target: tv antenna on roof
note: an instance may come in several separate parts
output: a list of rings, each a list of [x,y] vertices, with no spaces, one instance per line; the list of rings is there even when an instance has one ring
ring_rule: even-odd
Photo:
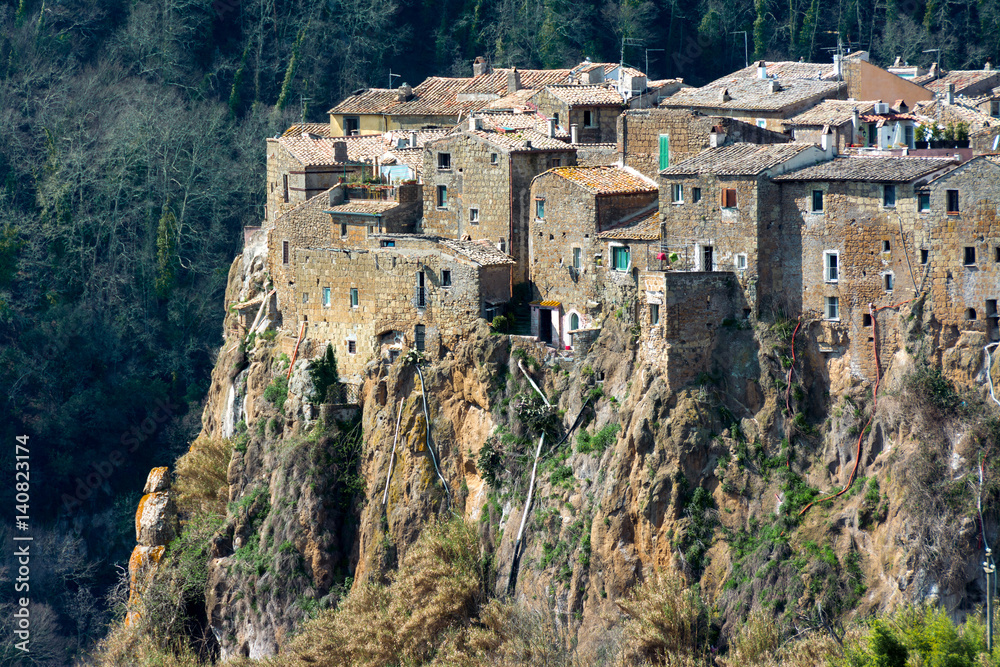
[[[389,72],[389,83],[388,88],[392,90],[392,81],[394,77],[398,78],[402,76],[401,75],[392,73],[390,67]]]
[[[300,123],[304,123],[304,119],[306,114],[307,104],[313,98],[305,97],[304,95],[300,95]]]
[[[933,52],[937,54],[936,59],[937,70],[940,72],[940,51],[939,47],[938,49],[930,49],[921,51],[924,53],[929,53]]]
[[[747,31],[737,31],[730,33],[736,35],[741,34],[744,36],[745,58],[745,67],[749,67],[748,54],[748,48]]]

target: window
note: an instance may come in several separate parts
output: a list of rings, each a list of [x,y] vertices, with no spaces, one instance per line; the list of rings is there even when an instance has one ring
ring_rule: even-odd
[[[570,330],[578,330],[580,327],[580,321],[578,313],[572,313],[570,316],[569,326]]]
[[[996,117],[1000,116],[1000,101],[992,100],[990,103],[990,114],[992,117]]]
[[[496,153],[491,153],[490,158],[490,163],[491,165],[495,165],[499,164],[498,154]]]
[[[448,287],[452,286],[452,275],[450,270],[442,270],[441,287]]]
[[[669,155],[670,151],[669,144],[669,135],[665,134],[661,134],[659,137],[659,170],[667,169],[670,165]]]
[[[987,299],[986,302],[986,313],[987,317],[996,318],[998,314],[998,301],[995,299]]]
[[[839,320],[839,297],[835,296],[826,296],[826,319],[831,320]]]
[[[302,303],[304,304],[308,303],[308,293],[303,291],[302,296]]]
[[[1000,263],[1000,246],[996,246],[994,249],[994,262],[996,263]]]
[[[918,212],[930,212],[930,194],[928,193],[922,192],[918,194]]]
[[[350,296],[350,303],[351,307],[358,307],[359,303],[359,292],[358,288],[351,288],[349,296]]]
[[[737,270],[741,271],[746,270],[747,266],[747,255],[743,253],[735,255],[735,265]]]
[[[630,252],[628,246],[615,246],[611,248],[612,254],[612,265],[614,270],[619,271],[627,271],[630,263]]]
[[[894,288],[894,275],[891,273],[886,273],[884,276],[884,287],[886,292],[892,292]]]
[[[348,225],[345,223],[341,223],[340,228],[340,234],[342,238],[346,237],[348,233]]]
[[[692,201],[694,203],[698,203],[701,199],[701,187],[693,187],[691,191]]]
[[[823,212],[823,190],[813,190],[811,200],[811,212],[815,213],[819,213]]]
[[[425,325],[417,324],[419,325],[415,325],[414,334],[414,345],[416,349],[422,353],[425,349]]]
[[[380,241],[380,246],[384,248],[390,248],[395,247],[395,241],[393,240],[384,240],[384,239]]]
[[[904,128],[904,141],[908,148],[914,148],[914,129],[912,125],[905,125]]]
[[[895,207],[896,203],[896,189],[894,184],[885,184],[883,187],[883,206],[889,208]]]
[[[438,170],[451,170],[451,158],[450,153],[445,153],[441,152],[443,153],[438,153]]]
[[[344,132],[345,136],[350,136],[359,134],[360,128],[360,121],[358,117],[344,117]]]
[[[714,250],[713,246],[702,246],[701,251],[701,271],[714,271]]]
[[[422,270],[416,273],[417,279],[415,299],[415,305],[419,308],[426,308],[426,297],[425,274]]]
[[[331,307],[331,288],[325,286],[322,290],[322,303],[323,307]]]
[[[286,265],[289,263],[289,241],[282,241],[282,263]]]
[[[891,244],[890,240],[883,240],[882,245],[882,252],[885,253],[891,252]]]
[[[289,192],[288,179],[288,175],[283,175],[283,201],[287,203],[289,200]]]
[[[572,265],[574,269],[580,269],[582,266],[582,249],[578,247],[574,247],[572,250]]]
[[[561,127],[560,122],[560,117],[558,113],[553,114],[553,118],[557,127]]]
[[[966,311],[966,319],[972,321],[977,320],[977,311],[973,308],[968,308]]]
[[[950,189],[946,191],[947,197],[947,214],[955,214],[959,213],[959,191],[957,190]]]
[[[929,249],[920,249],[920,263],[924,265],[928,263],[929,259]]]
[[[436,204],[438,208],[446,208],[448,199],[447,190],[447,186],[443,185],[438,185],[436,192]]]
[[[356,349],[356,340],[348,340],[347,343],[348,349],[348,353],[352,355],[356,354],[357,350]]]
[[[560,167],[561,165],[561,158],[551,158],[549,162],[549,167],[552,168]]]
[[[660,316],[659,311],[659,304],[649,304],[650,324],[655,326],[659,324],[659,320]]]
[[[975,247],[964,247],[964,265],[968,266],[976,264],[976,254]]]
[[[536,218],[540,219],[544,219],[545,215],[545,199],[536,199],[535,203],[536,207]]]
[[[672,185],[672,202],[677,203],[683,203],[683,185],[678,183]]]
[[[756,119],[756,125],[760,128],[766,128],[767,122],[766,124],[766,119],[761,118],[757,118],[759,119]]]
[[[839,251],[826,251],[824,254],[824,281],[830,283],[836,283],[839,279]]]
[[[469,208],[469,218],[470,224],[479,225],[479,208]]]
[[[368,225],[367,230],[368,235],[371,235],[375,233],[375,226],[373,225]]]
[[[727,188],[722,190],[722,195],[721,206],[724,208],[737,208],[737,191],[733,188]]]
[[[595,116],[591,110],[583,110],[584,127],[593,127],[595,124]]]
[[[870,313],[864,313],[863,316],[863,325],[864,327],[868,327],[872,326],[872,318]]]
[[[499,241],[498,248],[501,252],[506,252],[507,248],[505,239],[502,236]]]

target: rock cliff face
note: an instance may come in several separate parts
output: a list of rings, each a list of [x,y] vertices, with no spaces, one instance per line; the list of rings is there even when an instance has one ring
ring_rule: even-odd
[[[851,374],[851,358],[827,352],[837,344],[820,322],[740,322],[717,334],[711,372],[672,392],[655,370],[658,361],[627,313],[606,317],[599,337],[585,354],[554,356],[523,338],[491,335],[484,324],[469,331],[464,343],[439,359],[421,361],[422,379],[411,359],[371,361],[358,406],[313,406],[306,361],[296,361],[283,391],[290,360],[281,352],[295,344],[283,333],[248,339],[237,334],[238,313],[230,314],[203,421],[205,436],[233,438],[236,445],[228,473],[230,503],[225,524],[213,540],[209,569],[208,620],[223,655],[265,656],[278,651],[299,623],[364,581],[383,581],[433,516],[456,513],[478,526],[483,550],[494,555],[497,595],[508,593],[545,616],[585,655],[597,655],[616,635],[617,599],[653,568],[678,568],[698,582],[727,620],[721,642],[751,608],[764,606],[790,627],[811,616],[861,613],[934,597],[959,614],[981,600],[977,550],[982,529],[995,535],[995,514],[978,523],[977,497],[995,498],[997,471],[988,466],[985,488],[978,483],[978,457],[999,447],[1000,430],[989,419],[985,340],[964,334],[954,348],[937,348],[933,319],[918,300],[898,313],[906,346],[884,361],[875,405],[872,386]],[[252,256],[237,259],[230,274],[229,304],[266,293]],[[546,434],[520,556],[513,554],[539,436]],[[144,520],[138,550],[169,535],[167,522]],[[545,410],[521,369],[522,365],[555,407]],[[140,515],[165,505],[147,495]],[[1000,364],[994,364],[992,382],[1000,384]],[[152,476],[146,492],[159,494]]]
[[[141,597],[157,570],[167,545],[177,535],[178,523],[177,509],[170,488],[171,484],[169,470],[165,466],[150,470],[135,517],[136,544],[129,562],[130,591],[126,624],[131,624],[143,613]]]

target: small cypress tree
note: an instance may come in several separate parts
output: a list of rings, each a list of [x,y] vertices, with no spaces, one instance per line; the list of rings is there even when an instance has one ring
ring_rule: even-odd
[[[314,398],[320,402],[333,402],[337,397],[335,392],[339,390],[340,383],[335,354],[332,345],[328,343],[327,347],[322,357],[311,362],[309,369],[309,373],[313,383],[315,393]]]

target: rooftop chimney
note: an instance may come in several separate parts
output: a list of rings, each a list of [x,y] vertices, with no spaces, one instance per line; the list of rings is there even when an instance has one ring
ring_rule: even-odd
[[[491,69],[489,63],[481,56],[475,58],[473,65],[473,76],[479,76],[491,73]]]
[[[776,80],[771,79],[768,88],[770,93],[774,93],[778,92],[782,90],[780,83]]]
[[[946,104],[950,105],[954,104],[955,87],[953,83],[948,83],[946,90]]]
[[[405,102],[412,98],[412,87],[407,83],[402,83],[397,90],[397,95],[399,103]]]
[[[840,54],[834,54],[833,59],[834,69],[834,76],[839,80],[842,74],[842,65],[841,58]]]
[[[727,134],[722,126],[713,126],[709,135],[710,148],[717,148],[724,145],[726,140]]]
[[[520,75],[519,71],[515,68],[513,68],[507,72],[507,94],[513,94],[521,88]]]
[[[348,160],[347,142],[343,141],[337,141],[333,143],[334,153],[334,161],[339,164],[346,163]]]
[[[571,144],[578,144],[578,124],[571,124],[570,129],[571,140]]]
[[[938,63],[936,62],[931,64],[928,74],[932,75],[932,79],[938,78],[939,74],[938,67]]]
[[[409,147],[413,148],[417,147],[417,131],[410,131],[409,136]]]
[[[763,59],[757,62],[757,79],[767,79],[767,70],[766,63]]]
[[[480,118],[473,116],[469,116],[468,129],[470,131],[476,131],[482,129],[481,120]]]
[[[985,63],[984,68],[985,71],[993,71],[993,68],[992,57],[988,57]]]
[[[524,143],[524,148],[528,150],[532,150],[532,142],[529,140],[525,140]]]
[[[857,143],[857,136],[861,125],[860,120],[860,114],[858,108],[854,107],[852,111],[852,138],[851,143]]]
[[[731,100],[731,96],[729,94],[728,89],[721,89],[719,96],[719,102],[727,102]]]
[[[329,193],[329,206],[335,206],[344,203],[345,199],[345,189],[343,185],[339,183],[331,189]]]
[[[901,65],[902,60],[900,56],[897,56],[893,64],[893,67],[900,67]]]
[[[556,123],[554,118],[549,118],[547,122],[547,136],[550,138],[554,138],[556,129]]]
[[[836,138],[829,125],[824,125],[821,137],[821,148],[830,158],[836,154]]]

